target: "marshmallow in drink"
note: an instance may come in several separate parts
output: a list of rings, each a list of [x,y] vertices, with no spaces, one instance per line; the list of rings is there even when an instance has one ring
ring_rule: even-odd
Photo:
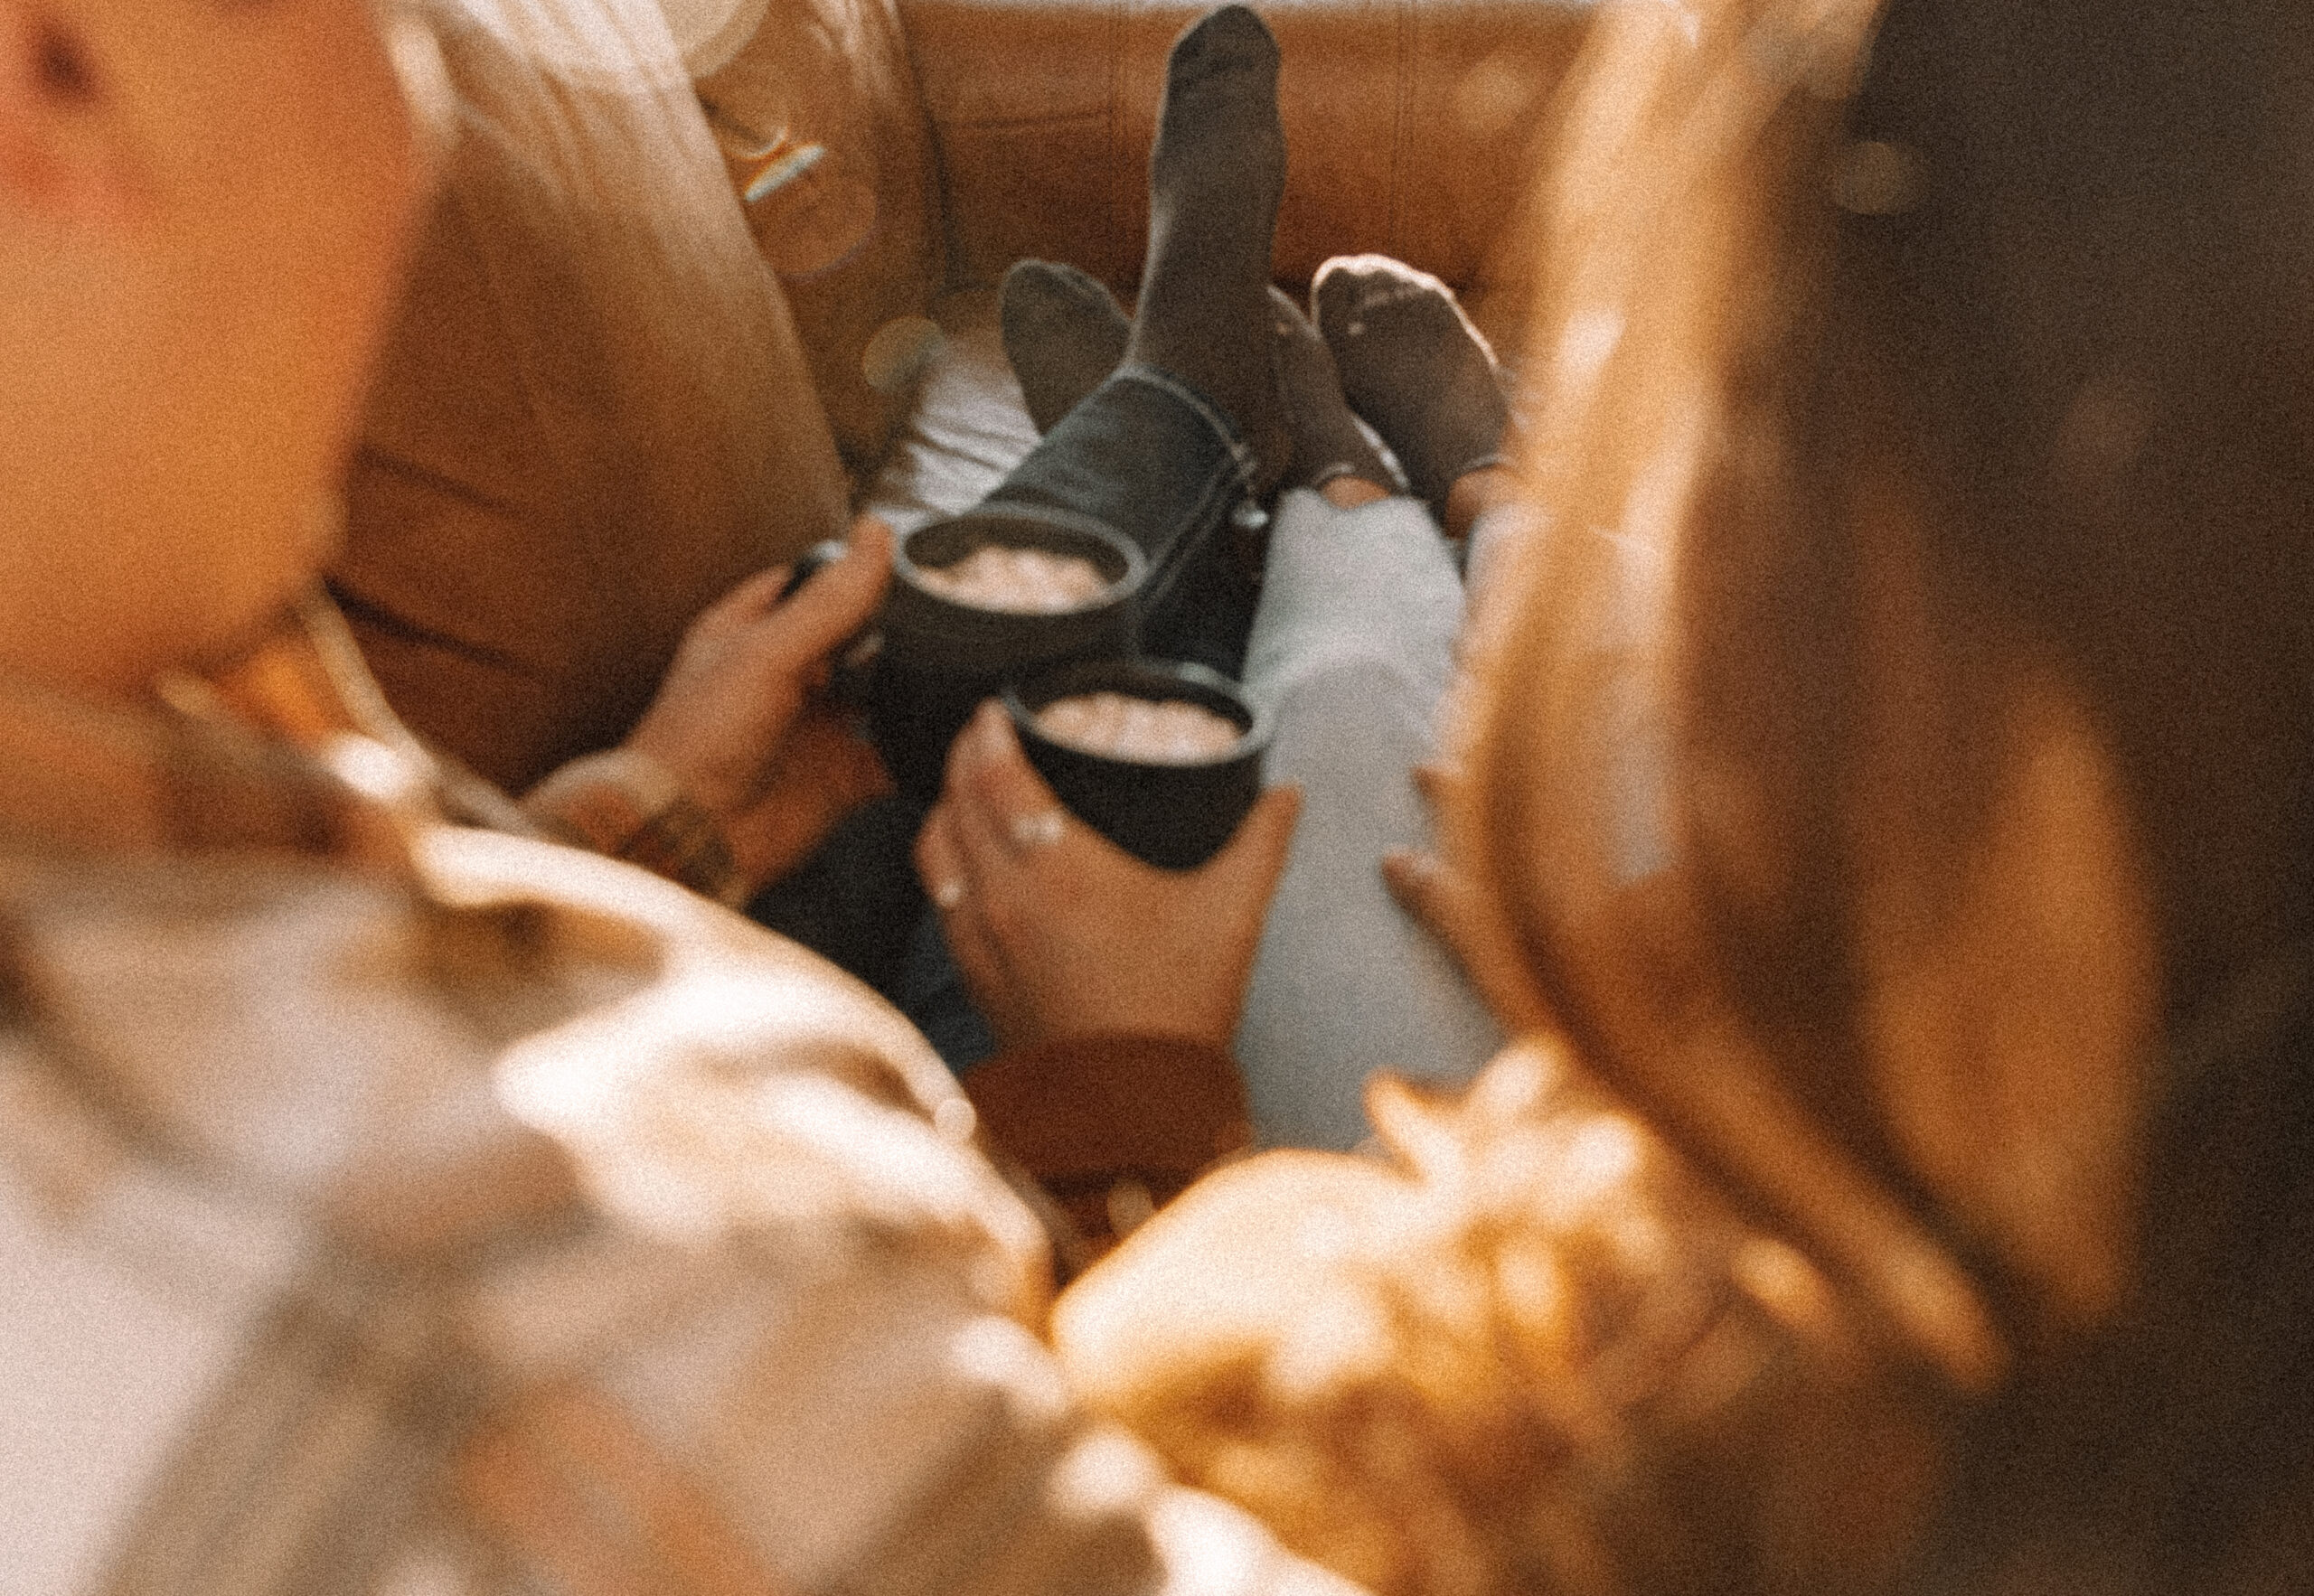
[[[1122,761],[1158,764],[1191,764],[1227,754],[1240,739],[1243,730],[1234,720],[1185,699],[1153,699],[1115,691],[1094,691],[1058,699],[1036,712],[1037,728],[1057,743]]]
[[[918,577],[925,587],[950,600],[978,608],[1016,614],[1052,614],[1071,610],[1098,598],[1110,586],[1091,559],[1034,547],[1012,547],[992,543],[981,546],[948,566],[921,568]]]

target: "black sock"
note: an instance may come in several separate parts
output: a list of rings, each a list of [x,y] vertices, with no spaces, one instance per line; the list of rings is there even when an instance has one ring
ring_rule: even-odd
[[[1277,392],[1267,292],[1276,215],[1284,183],[1284,143],[1276,105],[1277,47],[1266,26],[1244,5],[1228,5],[1209,14],[1187,31],[1171,49],[1152,164],[1150,236],[1129,358],[1180,377],[1228,412],[1263,464],[1263,489],[1282,474],[1289,447]]]
[[[1404,466],[1416,490],[1443,520],[1447,494],[1461,475],[1499,462],[1508,412],[1491,351],[1445,286],[1432,276],[1380,255],[1365,255],[1331,259],[1320,268],[1312,291],[1316,323],[1334,358],[1347,400],[1378,432]]]
[[[1292,440],[1291,485],[1316,488],[1338,477],[1351,476],[1387,490],[1397,482],[1361,428],[1346,401],[1332,356],[1321,335],[1287,295],[1274,286],[1270,290],[1279,384]]]
[[[1045,433],[1105,380],[1124,359],[1133,325],[1106,286],[1077,267],[1028,258],[1015,263],[1005,274],[999,294],[1003,347],[1021,388],[1026,407],[1039,436]]]

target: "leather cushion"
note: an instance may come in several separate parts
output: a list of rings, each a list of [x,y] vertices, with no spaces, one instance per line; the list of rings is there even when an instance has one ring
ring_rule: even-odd
[[[1329,255],[1369,250],[1393,254],[1464,288],[1482,281],[1499,231],[1523,202],[1532,172],[1531,146],[1588,16],[1587,5],[1507,0],[1402,0],[1389,6],[1347,0],[1274,0],[1259,8],[1279,38],[1284,61],[1280,96],[1289,149],[1288,180],[1274,264],[1279,280],[1304,283]],[[1177,33],[1206,8],[1204,3],[1020,5],[1004,0],[900,0],[944,170],[955,286],[992,284],[1011,260],[1027,255],[1066,259],[1117,286],[1137,282],[1146,221],[1146,170],[1166,52]]]

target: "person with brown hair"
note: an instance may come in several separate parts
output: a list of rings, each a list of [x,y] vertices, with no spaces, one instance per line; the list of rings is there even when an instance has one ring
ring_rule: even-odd
[[[2314,1097],[2309,805],[2314,791],[2314,361],[2306,288],[2314,35],[2290,6],[1959,0],[1604,6],[1529,217],[1539,273],[1521,490],[1548,519],[1481,604],[1466,647],[1440,868],[1408,882],[1519,1041],[1453,1103],[1378,1083],[1369,1099],[1389,1159],[1264,1154],[1196,1185],[1063,1297],[1055,1335],[1071,1375],[1194,1479],[1256,1510],[1290,1543],[1385,1591],[2300,1590],[2314,1526]],[[947,803],[1000,812],[1029,792],[1000,748],[955,768]],[[1015,905],[984,968],[1021,1000],[1046,925]],[[1097,981],[1071,990],[1068,1024],[1101,1030]]]

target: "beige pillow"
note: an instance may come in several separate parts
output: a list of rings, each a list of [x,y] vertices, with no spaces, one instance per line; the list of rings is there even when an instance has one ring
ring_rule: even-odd
[[[349,542],[331,580],[390,700],[418,731],[506,787],[523,787],[568,757],[616,742],[644,707],[689,619],[734,581],[842,528],[848,489],[781,290],[761,260],[664,21],[653,0],[438,0],[436,25],[460,108],[460,140],[420,249],[349,486]]]
[[[908,42],[891,0],[776,0],[750,37],[697,82],[719,141],[740,185],[763,174],[768,180],[745,205],[754,237],[788,297],[841,452],[861,481],[870,476],[910,404],[912,380],[935,336],[924,309],[945,284],[946,268],[936,164]],[[689,0],[710,14],[719,7]]]

